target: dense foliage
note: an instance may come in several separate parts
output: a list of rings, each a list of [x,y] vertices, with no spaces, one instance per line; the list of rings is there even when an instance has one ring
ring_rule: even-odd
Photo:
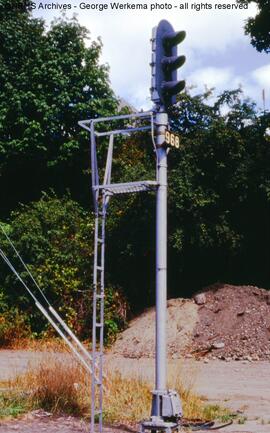
[[[264,51],[268,53],[270,52],[270,0],[240,0],[240,2],[245,3],[255,3],[258,9],[257,13],[254,17],[250,17],[247,21],[245,25],[245,29],[246,33],[251,37],[251,44],[260,52]]]
[[[173,155],[172,168],[170,177],[171,193],[170,197],[171,231],[171,239],[173,251],[173,261],[178,269],[179,281],[184,280],[185,284],[200,286],[218,280],[236,282],[246,282],[269,287],[269,229],[270,171],[267,162],[270,156],[269,139],[265,134],[270,119],[269,115],[259,114],[254,104],[247,100],[241,100],[241,92],[223,92],[213,107],[207,107],[202,97],[192,98],[185,96],[174,112],[173,126],[183,135],[183,145],[181,155]],[[176,290],[178,284],[173,283]]]
[[[18,251],[22,252],[23,258],[45,296],[60,313],[68,325],[82,337],[89,337],[91,326],[91,318],[92,292],[91,287],[92,275],[93,233],[93,220],[92,215],[85,211],[75,202],[68,197],[61,199],[51,196],[44,195],[42,199],[37,202],[27,206],[22,206],[17,212],[13,212],[9,224],[4,226],[5,231],[14,243]],[[26,290],[14,275],[10,271],[5,263],[1,261],[0,266],[1,279],[0,298],[0,311],[3,315],[2,322],[2,339],[6,334],[8,325],[14,326],[14,318],[17,318],[14,306],[27,313],[28,323],[37,334],[51,335],[51,329],[40,314]],[[114,334],[125,324],[126,310],[126,303],[120,291],[107,285],[105,327],[107,338]],[[1,232],[0,241],[3,248],[39,301],[46,305],[43,297],[33,283],[5,236]],[[22,326],[22,332],[29,328]],[[1,320],[0,322],[0,342],[1,340]]]
[[[172,128],[181,135],[182,146],[179,151],[171,150],[169,156],[169,296],[179,296],[191,293],[205,285],[219,280],[235,283],[248,283],[269,287],[270,282],[269,267],[269,245],[270,237],[269,228],[270,172],[268,163],[270,155],[269,137],[265,134],[270,122],[269,113],[258,113],[254,104],[247,100],[243,100],[240,91],[222,93],[213,106],[208,105],[208,94],[195,97],[183,95],[172,113]],[[109,235],[109,248],[111,272],[117,282],[123,286],[133,306],[141,307],[142,299],[151,304],[154,299],[155,197],[139,196],[113,204],[115,214],[121,211],[121,218]],[[145,152],[145,167],[149,164],[149,154]],[[151,142],[148,138],[148,148],[152,149]],[[136,166],[138,159],[134,162],[133,171]]]

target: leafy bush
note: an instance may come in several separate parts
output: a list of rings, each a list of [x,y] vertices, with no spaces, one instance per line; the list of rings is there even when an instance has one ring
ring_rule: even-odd
[[[12,345],[12,343],[20,339],[30,337],[31,335],[31,330],[29,320],[26,313],[22,312],[17,308],[15,307],[0,313],[0,345],[5,346]]]
[[[105,317],[104,324],[105,338],[107,343],[112,343],[115,339],[118,333],[126,326],[127,322],[127,316],[129,309],[128,304],[125,298],[121,289],[110,286],[105,291]]]
[[[93,250],[93,216],[84,210],[68,196],[60,199],[53,195],[49,196],[45,194],[41,200],[26,206],[21,206],[19,210],[13,213],[8,228],[9,235],[24,259],[45,296],[59,312],[68,325],[73,329],[83,338],[88,338],[91,329],[92,307],[92,272]],[[3,301],[7,311],[12,309],[15,304],[26,312],[30,322],[32,331],[45,336],[51,336],[52,330],[47,324],[33,305],[24,289],[15,276],[10,274],[7,267],[1,262],[1,272],[4,276],[3,283]],[[123,327],[125,320],[126,304],[119,290],[114,290],[111,286],[108,291],[105,322],[108,336],[110,338]],[[5,246],[5,250],[21,272],[21,274],[33,290],[36,297],[44,302],[38,291],[18,260],[14,252],[2,235],[0,240]]]

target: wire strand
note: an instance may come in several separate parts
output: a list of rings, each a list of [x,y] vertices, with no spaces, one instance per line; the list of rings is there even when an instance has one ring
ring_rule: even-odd
[[[34,301],[36,306],[42,313],[57,332],[71,349],[73,354],[77,356],[77,357],[81,362],[87,369],[92,375],[93,372],[91,366],[87,362],[82,356],[77,347],[72,343],[55,322],[46,310],[40,303],[36,297],[23,280],[6,255],[0,247],[0,255],[11,270],[27,291]],[[82,345],[72,332],[60,317],[50,305],[50,310],[54,315],[60,324],[75,342],[79,348],[88,359],[88,361],[92,362],[91,356],[87,352],[85,349],[82,349]]]
[[[25,283],[17,271],[7,257],[1,248],[0,249],[0,254],[3,259],[15,275],[17,278],[25,288],[28,292],[35,302],[39,302],[38,301],[36,297],[33,293]]]
[[[4,235],[13,249],[23,266],[25,270],[26,270],[30,277],[42,296],[46,303],[50,306],[50,303],[48,299],[40,287],[26,264],[20,254],[16,248],[14,244],[4,229],[1,223],[0,226],[0,227]]]

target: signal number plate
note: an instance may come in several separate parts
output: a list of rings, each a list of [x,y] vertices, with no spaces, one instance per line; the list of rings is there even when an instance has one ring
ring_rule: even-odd
[[[169,131],[166,131],[165,134],[165,142],[169,147],[173,147],[177,149],[181,148],[180,147],[180,137],[177,135]]]

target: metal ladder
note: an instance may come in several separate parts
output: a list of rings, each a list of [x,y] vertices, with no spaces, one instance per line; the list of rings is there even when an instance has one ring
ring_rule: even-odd
[[[113,142],[113,134],[109,138],[108,157],[106,163],[104,178],[103,183],[99,188],[94,191],[95,201],[95,222],[94,245],[94,258],[93,281],[93,293],[92,332],[92,358],[93,368],[91,390],[91,433],[94,433],[96,419],[99,425],[98,432],[102,433],[103,399],[103,380],[104,376],[103,369],[104,328],[104,303],[105,295],[104,284],[105,262],[105,232],[107,207],[110,199],[110,193],[104,188],[106,184],[110,183],[112,166]]]
[[[103,381],[106,376],[103,371],[104,325],[104,302],[105,298],[104,287],[105,257],[105,230],[107,209],[110,198],[114,195],[136,193],[156,190],[158,184],[156,180],[143,180],[135,182],[119,183],[111,183],[111,179],[114,139],[114,135],[125,135],[140,131],[153,131],[153,112],[147,112],[145,113],[135,113],[128,115],[123,115],[79,121],[79,125],[90,133],[91,151],[91,165],[92,187],[95,216],[94,255],[93,284],[93,310],[92,333],[92,368],[91,399],[91,433],[95,433],[95,421],[98,422],[98,432],[102,433],[102,423],[103,393],[105,389]],[[150,120],[151,126],[129,126],[123,129],[114,129],[109,131],[101,132],[95,129],[95,124],[119,120],[133,120]],[[103,182],[100,181],[97,158],[96,143],[96,138],[109,136],[109,143]]]
[[[93,298],[92,343],[92,352],[93,368],[91,392],[91,432],[94,432],[95,421],[98,417],[99,431],[100,433],[102,430],[102,417],[103,395],[103,361],[104,317],[104,281],[105,259],[105,230],[107,201],[107,197],[105,191],[102,194],[102,199],[95,218],[94,258],[93,281]]]

